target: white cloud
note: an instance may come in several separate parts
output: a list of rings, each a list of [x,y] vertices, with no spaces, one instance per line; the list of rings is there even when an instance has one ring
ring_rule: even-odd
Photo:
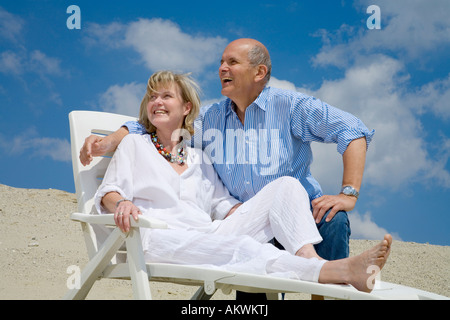
[[[146,91],[146,84],[139,84],[134,82],[127,84],[121,86],[117,85],[110,86],[100,97],[100,106],[104,111],[138,117],[141,102]]]
[[[60,59],[48,56],[44,53],[38,50],[35,50],[28,54],[27,52],[14,52],[10,50],[0,53],[0,72],[17,76],[26,73],[35,73],[43,77],[48,75],[59,76],[65,74],[61,68],[61,63]]]
[[[427,143],[422,126],[416,113],[418,101],[434,102],[435,107],[429,107],[435,109],[442,108],[440,104],[448,94],[448,80],[434,82],[424,87],[422,91],[416,93],[407,91],[407,76],[402,63],[395,59],[385,56],[379,55],[363,63],[357,64],[347,69],[343,78],[332,81],[324,81],[319,89],[314,91],[300,88],[295,89],[316,97],[328,103],[351,113],[362,119],[369,129],[375,129],[376,133],[367,155],[364,183],[396,189],[412,181],[426,183],[434,181],[445,187],[450,187],[450,172],[444,168],[449,157],[448,152],[440,154],[440,158],[432,157],[427,150]],[[315,157],[312,167],[313,173],[326,190],[336,191],[336,184],[340,185],[342,178],[342,159],[337,153],[335,147],[317,145],[313,145]],[[295,86],[286,82],[275,79],[270,85],[280,85],[285,88],[291,88]]]
[[[283,80],[278,79],[273,76],[271,76],[268,86],[274,87],[287,90],[297,91],[297,89],[295,85],[289,81]]]
[[[381,30],[371,30],[344,25],[334,32],[320,30],[317,34],[322,36],[323,46],[321,50],[313,59],[316,66],[336,66],[345,70],[345,75],[339,79],[323,81],[320,88],[316,90],[296,88],[294,84],[276,79],[270,84],[288,89],[294,89],[309,94],[357,116],[371,129],[375,129],[376,133],[367,156],[364,183],[396,189],[412,182],[431,183],[450,188],[450,171],[445,167],[450,157],[448,149],[444,151],[439,140],[448,141],[443,133],[441,138],[429,140],[419,117],[425,113],[432,113],[444,122],[450,120],[450,75],[443,79],[436,79],[417,88],[410,88],[409,76],[405,64],[413,62],[421,66],[434,52],[450,46],[450,21],[447,16],[450,8],[450,2],[443,0],[435,0],[428,2],[418,0],[404,1],[393,1],[381,0],[376,3],[381,9]],[[335,148],[319,145],[312,145],[316,156],[312,166],[313,173],[325,188],[335,190],[335,184],[340,183],[342,176],[342,159],[336,153]],[[365,0],[358,0],[355,5],[362,13],[372,2]],[[430,153],[438,144],[441,151]]]
[[[394,54],[403,60],[421,62],[428,59],[429,54],[436,50],[442,49],[450,46],[450,21],[447,16],[450,11],[450,2],[446,0],[433,0],[429,1],[417,0],[400,1],[380,0],[375,3],[381,10],[381,30],[370,30],[366,28],[357,28],[346,25],[342,25],[339,30],[332,32],[321,30],[316,33],[323,38],[324,45],[320,52],[312,60],[317,65],[332,65],[340,67],[348,67],[361,56],[370,55],[381,52]],[[358,11],[365,15],[368,6],[374,3],[370,0],[358,0],[356,6]],[[369,18],[369,14],[364,17]]]
[[[19,54],[16,53],[11,51],[5,51],[0,54],[0,72],[8,74],[17,75],[15,76],[22,74],[24,69],[22,59]]]
[[[145,63],[150,70],[167,69],[171,69],[177,71],[191,71],[195,72],[202,71],[204,67],[213,63],[218,63],[221,54],[227,43],[226,39],[219,37],[210,38],[199,36],[193,36],[183,32],[178,25],[168,20],[156,19],[141,19],[136,22],[131,23],[128,28],[126,35],[126,43],[132,46],[136,51],[140,53]]]
[[[379,240],[383,238],[385,234],[390,233],[395,240],[401,241],[400,236],[396,233],[389,232],[386,229],[379,226],[372,220],[370,212],[364,214],[360,214],[355,211],[349,213],[349,217],[351,228],[351,238],[354,239]]]
[[[11,42],[16,43],[20,39],[22,30],[24,25],[24,20],[18,16],[10,13],[5,10],[0,6],[0,38],[3,38]]]
[[[201,72],[208,66],[215,63],[219,63],[221,54],[227,43],[226,39],[219,37],[209,37],[198,35],[193,35],[186,33],[176,24],[169,20],[156,18],[154,19],[142,19],[126,24],[121,24],[116,22],[106,25],[90,24],[87,30],[88,34],[84,42],[91,46],[96,44],[112,48],[120,48],[131,47],[138,53],[146,67],[152,71],[167,69],[179,72]]]
[[[56,161],[69,162],[71,161],[71,150],[70,143],[67,139],[63,139],[46,137],[38,137],[36,130],[31,129],[22,135],[11,137],[6,137],[0,134],[0,148],[2,154],[18,156],[23,156],[43,158],[50,158]]]
[[[62,75],[63,73],[60,65],[61,63],[60,59],[48,56],[44,53],[38,50],[35,50],[30,53],[29,58],[29,68],[35,72],[42,75]]]
[[[66,139],[53,138],[45,137],[40,138],[33,138],[27,142],[33,156],[42,157],[49,157],[56,161],[71,162],[71,151],[70,142]]]
[[[86,26],[83,40],[84,44],[89,47],[100,46],[110,48],[118,48],[123,47],[126,29],[126,25],[118,22],[113,22],[106,25],[102,25],[95,23],[87,23]]]
[[[450,109],[449,105],[450,97],[450,75],[444,79],[438,79],[424,85],[417,90],[405,96],[406,102],[409,105],[419,114],[430,112],[437,116],[438,118],[442,118],[445,120],[450,120]]]

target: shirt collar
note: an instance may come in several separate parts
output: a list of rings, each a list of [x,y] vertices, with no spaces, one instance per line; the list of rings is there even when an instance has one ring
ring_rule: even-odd
[[[266,107],[267,103],[269,97],[270,87],[266,86],[252,104],[256,104],[261,110],[266,111]],[[226,113],[227,117],[232,111],[235,112],[234,110],[236,106],[234,102],[229,98],[227,98],[226,101],[226,109],[227,109]]]
[[[256,99],[253,103],[257,105],[258,107],[264,111],[266,111],[267,102],[269,98],[270,87],[266,86],[265,86],[263,90]]]

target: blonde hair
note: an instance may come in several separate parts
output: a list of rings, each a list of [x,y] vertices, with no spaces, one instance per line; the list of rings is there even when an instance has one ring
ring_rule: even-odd
[[[155,73],[148,79],[147,90],[140,105],[139,122],[146,128],[147,132],[151,132],[156,131],[156,127],[149,121],[147,110],[147,105],[152,94],[158,92],[158,89],[169,87],[172,84],[177,84],[181,92],[181,97],[185,103],[190,102],[192,106],[190,113],[185,118],[181,129],[186,129],[192,136],[194,133],[194,121],[198,116],[200,108],[199,88],[196,82],[187,74],[177,74],[170,71],[160,71]]]

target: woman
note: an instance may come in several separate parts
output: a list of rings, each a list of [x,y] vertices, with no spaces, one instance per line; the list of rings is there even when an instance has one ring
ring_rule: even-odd
[[[145,257],[148,262],[200,265],[236,271],[272,275],[325,283],[350,283],[359,290],[371,291],[366,279],[373,275],[366,270],[375,264],[380,271],[388,257],[392,238],[388,234],[378,245],[358,256],[335,261],[325,261],[316,254],[313,245],[321,241],[311,213],[308,195],[299,182],[289,176],[279,179],[269,184],[250,200],[241,204],[229,194],[212,167],[205,162],[203,152],[187,146],[181,136],[193,134],[193,121],[197,116],[200,104],[196,84],[187,76],[164,71],[153,74],[149,79],[146,94],[141,104],[140,121],[151,134],[143,135],[128,135],[119,146],[109,166],[103,182],[96,195],[96,207],[100,213],[114,213],[116,224],[126,233],[130,227],[130,216],[137,220],[141,213],[167,222],[169,228],[164,230],[142,230],[142,238]],[[266,242],[275,237],[287,251],[279,250]]]

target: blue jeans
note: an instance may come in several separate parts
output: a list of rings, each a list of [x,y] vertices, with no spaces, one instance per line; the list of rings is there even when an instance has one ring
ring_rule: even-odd
[[[328,211],[323,218],[321,222],[317,224],[318,229],[323,239],[322,242],[314,246],[319,256],[327,260],[334,260],[346,258],[349,256],[349,240],[351,232],[347,212],[343,211],[339,211],[330,222],[326,222],[325,220],[330,211]]]

